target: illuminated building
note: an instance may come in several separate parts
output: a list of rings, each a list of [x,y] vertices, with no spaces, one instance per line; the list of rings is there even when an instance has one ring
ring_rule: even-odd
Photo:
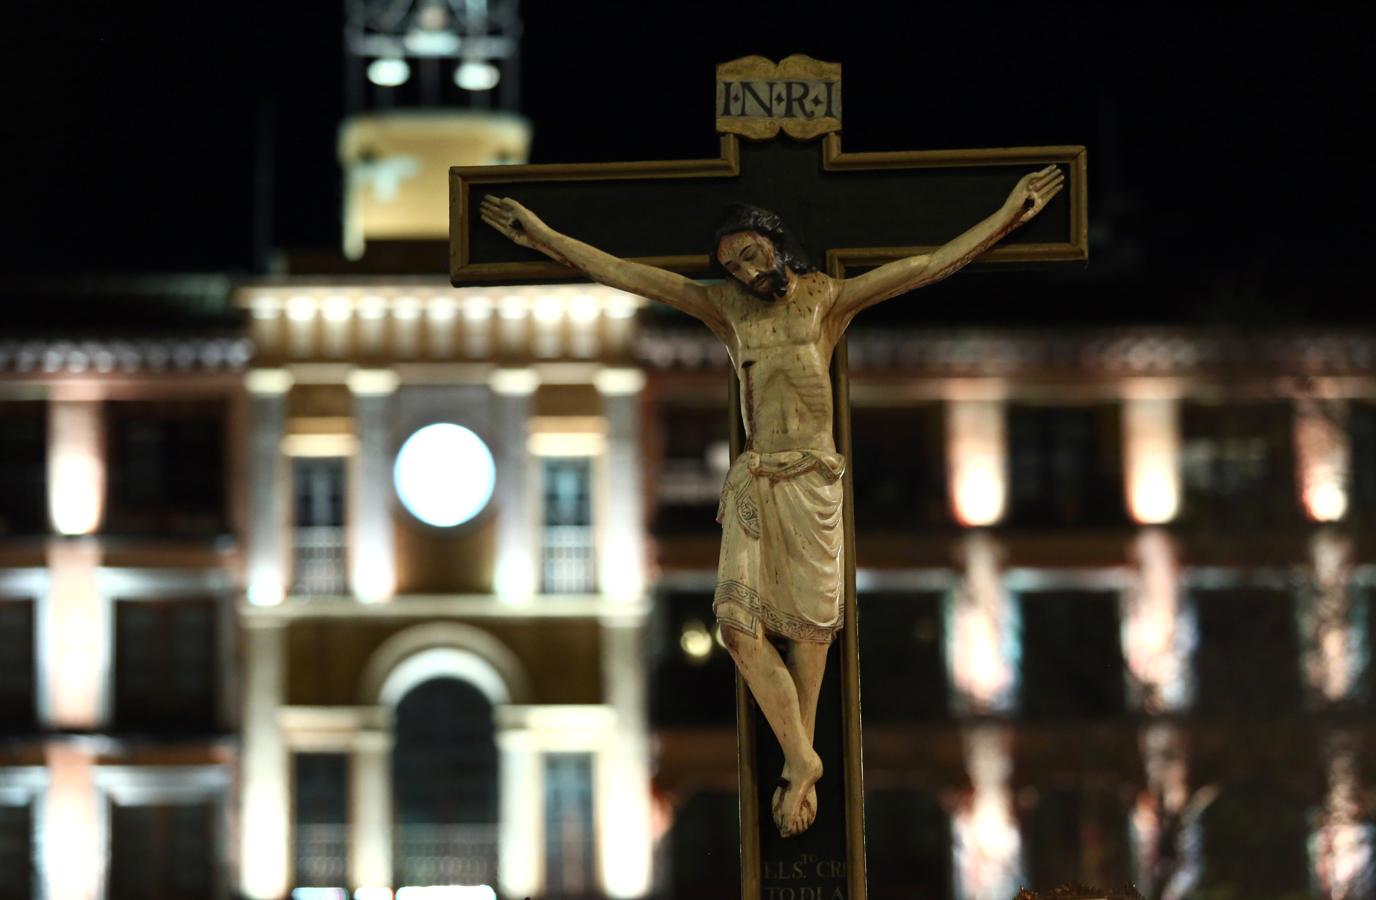
[[[235,896],[313,900],[560,896],[736,896],[736,774],[731,671],[709,611],[718,533],[712,519],[726,466],[726,361],[711,335],[627,296],[586,285],[452,290],[444,281],[444,168],[524,159],[529,130],[502,98],[457,114],[421,114],[426,92],[511,86],[514,66],[454,58],[446,4],[417,3],[417,21],[389,38],[355,17],[352,110],[337,147],[347,175],[344,255],[292,255],[272,277],[52,284],[12,299],[52,309],[45,330],[0,336],[0,897]],[[1376,338],[1367,332],[1271,331],[1249,336],[1184,329],[1063,333],[884,329],[860,319],[851,341],[871,896],[1008,897],[1018,882],[1123,881],[1178,890],[1259,879],[1294,893],[1356,898],[1368,893],[1371,864],[1372,541],[1376,492]],[[437,470],[402,461],[405,443],[434,425],[461,426],[481,441],[482,451]],[[368,98],[407,94],[393,114]]]

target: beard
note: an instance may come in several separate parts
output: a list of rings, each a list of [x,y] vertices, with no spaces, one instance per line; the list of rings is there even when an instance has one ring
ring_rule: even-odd
[[[774,267],[758,276],[749,286],[752,293],[768,302],[776,302],[788,289],[788,276],[786,268],[782,262],[776,262]]]

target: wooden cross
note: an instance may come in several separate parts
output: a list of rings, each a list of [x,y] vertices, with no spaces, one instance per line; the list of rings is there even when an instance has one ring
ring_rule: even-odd
[[[480,222],[479,201],[488,194],[510,197],[538,213],[549,225],[616,256],[694,276],[714,277],[708,265],[714,221],[730,202],[743,201],[775,211],[805,240],[807,249],[832,277],[933,250],[996,210],[1022,175],[1053,163],[1066,170],[1068,187],[1035,219],[981,257],[981,262],[1058,262],[1087,260],[1086,153],[1080,146],[972,150],[851,153],[842,150],[840,134],[840,66],[792,56],[776,65],[756,56],[719,66],[716,109],[722,149],[717,159],[453,168],[451,172],[451,280],[456,284],[579,279],[581,274],[515,244]],[[810,830],[786,841],[758,811],[768,807],[775,782],[758,774],[777,771],[783,758],[774,740],[755,741],[765,723],[742,679],[736,678],[743,900],[864,900],[866,895],[852,471],[848,465],[844,478],[846,624],[830,652],[818,710],[815,746],[828,773],[818,785],[820,813]],[[846,351],[843,339],[832,358],[836,447],[851,460]],[[730,391],[733,459],[743,445],[735,376]],[[796,137],[821,139],[813,143],[774,137],[780,129]]]

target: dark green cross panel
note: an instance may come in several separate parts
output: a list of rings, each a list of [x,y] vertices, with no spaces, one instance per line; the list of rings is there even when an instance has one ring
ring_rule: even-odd
[[[480,199],[488,194],[516,199],[556,230],[617,256],[695,276],[711,276],[708,253],[716,220],[731,202],[746,202],[778,212],[803,241],[814,262],[834,277],[935,249],[997,211],[1021,176],[1055,163],[1067,176],[1066,187],[1038,217],[982,256],[981,262],[1054,263],[1087,260],[1086,155],[1080,146],[951,151],[845,153],[835,131],[806,144],[783,135],[755,143],[724,133],[718,159],[649,162],[475,167],[450,169],[450,271],[454,285],[577,280],[583,275],[513,243],[479,220]],[[818,814],[813,826],[797,838],[781,839],[770,817],[770,802],[783,759],[776,740],[738,676],[737,699],[741,826],[742,900],[866,900],[864,828],[852,473],[848,467],[844,477],[846,623],[830,652],[818,709],[815,745],[826,771],[818,787]],[[845,340],[833,354],[831,373],[837,450],[851,460]],[[743,447],[735,376],[729,390],[733,453]]]
[[[803,239],[815,262],[835,275],[936,248],[997,210],[1021,175],[1055,162],[1067,172],[1067,188],[1035,219],[983,256],[985,263],[1087,260],[1085,150],[1078,146],[982,150],[843,153],[839,134],[806,144],[782,136],[760,143],[723,135],[719,159],[648,162],[451,168],[450,278],[454,284],[555,280],[581,276],[537,253],[514,244],[479,220],[479,202],[484,195],[509,196],[526,206],[555,229],[612,254],[693,275],[708,275],[708,251],[715,221],[730,202],[742,201],[776,211]]]

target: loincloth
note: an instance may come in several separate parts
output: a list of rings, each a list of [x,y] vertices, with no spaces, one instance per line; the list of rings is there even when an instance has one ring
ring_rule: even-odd
[[[731,626],[756,636],[762,621],[767,632],[795,640],[824,643],[832,641],[844,620],[842,507],[845,459],[836,453],[819,451],[786,451],[767,453],[745,452],[735,459],[723,487],[717,518],[723,530],[713,611],[722,626]]]

